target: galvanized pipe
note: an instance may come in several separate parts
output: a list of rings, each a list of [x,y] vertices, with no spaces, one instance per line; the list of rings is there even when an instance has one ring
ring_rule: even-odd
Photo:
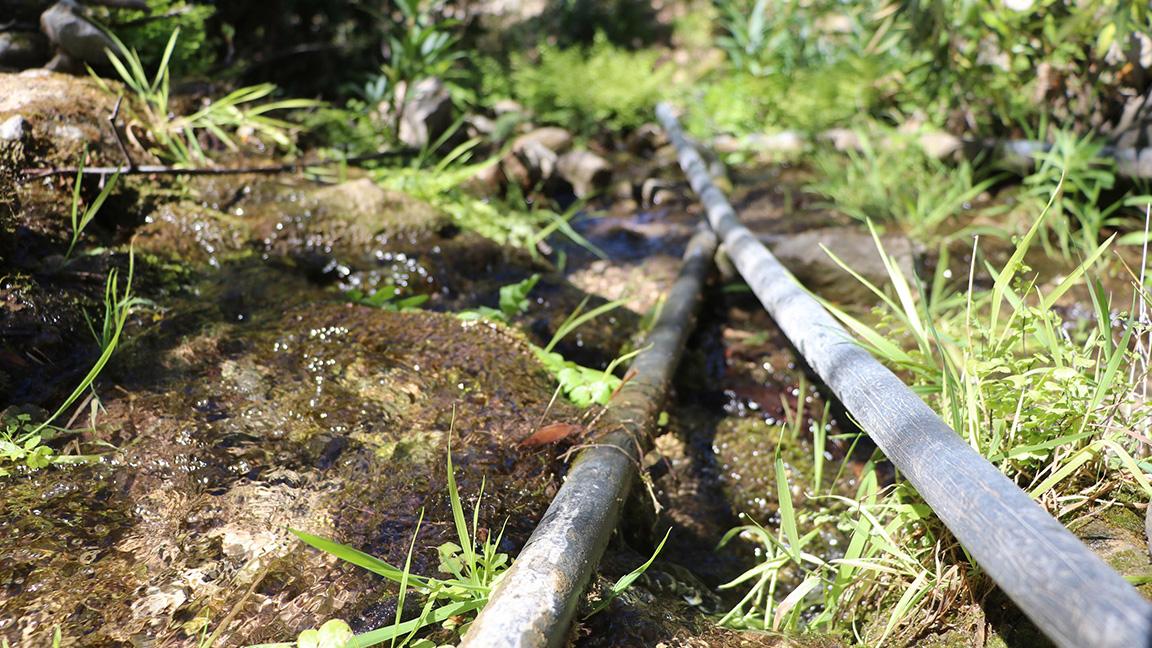
[[[1048,637],[1063,647],[1127,648],[1152,646],[1152,606],[1126,581],[953,431],[914,392],[852,339],[848,332],[816,301],[742,223],[721,191],[715,186],[700,155],[685,136],[671,107],[664,103],[656,112],[679,152],[679,163],[707,210],[708,221],[720,236],[726,253],[772,317],[814,371],[915,488],[978,564]]]
[[[705,228],[690,240],[680,272],[645,343],[647,348],[635,357],[630,367],[631,378],[625,382],[586,442],[590,445],[578,454],[555,498],[526,544],[461,642],[462,648],[530,648],[565,645],[567,632],[583,593],[615,527],[668,390],[686,340],[692,329],[717,246],[717,236]]]

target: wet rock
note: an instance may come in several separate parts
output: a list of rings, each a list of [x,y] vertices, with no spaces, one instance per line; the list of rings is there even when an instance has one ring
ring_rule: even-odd
[[[485,137],[493,135],[498,130],[498,125],[496,121],[483,115],[472,114],[467,116],[465,120],[465,124],[471,137]]]
[[[778,133],[755,133],[740,137],[724,135],[716,137],[713,142],[713,148],[718,153],[730,153],[744,151],[783,154],[794,154],[803,151],[806,145],[804,137],[799,133],[792,131],[783,131]]]
[[[101,89],[92,79],[76,77],[39,70],[29,70],[18,74],[0,73],[0,124],[20,115],[26,121],[29,137],[37,142],[27,162],[27,166],[68,166],[73,165],[86,145],[91,156],[89,164],[110,164],[122,160],[111,133],[104,127],[115,100]],[[116,82],[108,82],[115,88]]]
[[[0,123],[0,141],[9,142],[22,142],[28,135],[30,131],[30,127],[28,121],[19,115],[15,115]]]
[[[572,145],[574,138],[570,132],[562,128],[556,127],[540,127],[516,138],[512,147],[514,151],[532,144],[537,144],[548,150],[558,154],[566,152]]]
[[[1145,536],[1145,520],[1141,520],[1139,515],[1130,509],[1122,507],[1115,507],[1106,509],[1096,514],[1082,518],[1069,526],[1070,530],[1111,567],[1123,576],[1144,583],[1138,587],[1146,598],[1152,590],[1152,585],[1147,583],[1152,575],[1152,560],[1149,555],[1147,540]]]
[[[589,151],[583,150],[567,152],[557,160],[557,169],[558,175],[572,186],[574,194],[579,198],[589,197],[601,191],[610,185],[612,178],[612,169],[610,164],[603,158]]]
[[[191,263],[205,263],[213,267],[219,267],[221,262],[242,255],[251,237],[250,225],[242,219],[217,212],[191,202],[164,203],[147,217],[145,224],[136,229],[134,241],[136,249],[166,256],[175,260]]]
[[[943,159],[951,157],[962,150],[964,145],[961,139],[949,133],[943,132],[927,132],[922,134],[917,138],[917,142],[924,153],[928,156],[935,159]]]
[[[446,215],[430,205],[403,193],[385,190],[369,179],[365,178],[302,194],[287,213],[278,213],[275,204],[268,211],[269,218],[261,218],[262,213],[248,214],[261,220],[255,226],[257,235],[282,244],[299,245],[341,257],[355,258],[373,255],[378,247],[400,238],[412,240],[426,234],[438,231],[451,223]]]
[[[451,537],[451,512],[443,487],[448,430],[454,426],[453,448],[460,488],[469,510],[483,480],[487,481],[480,525],[497,530],[510,513],[503,549],[517,551],[546,506],[557,473],[546,455],[520,452],[515,442],[531,433],[550,402],[553,384],[517,333],[499,326],[433,313],[387,313],[368,308],[310,301],[308,293],[287,291],[242,323],[217,314],[220,285],[196,290],[199,320],[138,338],[110,377],[125,391],[108,390],[97,436],[120,446],[98,464],[43,470],[20,479],[0,480],[0,582],[6,587],[0,601],[0,635],[17,645],[47,645],[52,627],[89,645],[128,644],[193,645],[196,630],[182,621],[208,614],[223,646],[286,640],[335,616],[362,624],[374,605],[391,597],[389,584],[363,570],[336,568],[332,558],[305,548],[286,531],[290,526],[330,537],[395,562],[404,560],[421,508],[426,512],[412,567],[415,572],[434,574],[439,559],[434,548]],[[332,460],[313,454],[313,439],[342,439],[346,449]],[[243,280],[271,286],[282,281],[266,271]],[[573,416],[572,412],[552,406],[554,416]]]
[[[399,129],[399,139],[408,146],[419,149],[429,146],[444,134],[452,126],[453,110],[451,98],[442,81],[434,77],[418,82],[406,92],[399,90],[397,96],[404,96],[404,106]]]
[[[818,136],[818,139],[830,143],[837,151],[858,151],[862,146],[860,136],[856,131],[846,128],[836,128],[825,131]]]
[[[505,159],[501,162],[500,166],[507,181],[518,185],[523,189],[530,189],[540,183],[553,177],[557,169],[558,155],[552,150],[539,141],[533,140],[527,140],[516,144]]]
[[[384,189],[367,177],[318,190],[314,195],[320,209],[348,220],[367,221],[370,228],[380,231],[425,231],[438,229],[446,223],[446,216],[434,207],[405,194]]]
[[[48,41],[40,33],[28,31],[9,31],[0,33],[0,68],[22,69],[43,64],[49,57]]]
[[[667,136],[660,125],[652,123],[645,123],[630,133],[627,140],[627,146],[630,153],[639,156],[647,156],[668,143]]]
[[[492,111],[498,116],[509,114],[523,114],[527,112],[523,105],[511,99],[504,99],[498,101],[492,105]]]
[[[507,154],[498,164],[487,166],[477,172],[470,182],[472,188],[482,193],[491,193],[503,189],[506,184],[515,184],[525,191],[529,191],[552,179],[556,174],[559,154],[569,150],[574,138],[567,130],[556,127],[541,127],[519,136],[514,140]]]
[[[829,227],[792,234],[763,236],[763,240],[773,253],[805,286],[826,298],[842,303],[871,304],[875,297],[834,261],[829,252],[850,268],[872,282],[883,284],[890,280],[882,259],[870,235],[854,227]],[[885,252],[896,259],[900,269],[908,278],[913,276],[915,252],[911,242],[905,237],[898,235],[885,235],[880,238]]]
[[[106,67],[108,60],[106,50],[119,51],[115,43],[100,29],[84,16],[80,5],[73,0],[60,0],[41,15],[40,21],[42,31],[57,50],[57,56],[48,67],[54,70],[68,70],[77,63],[85,64],[95,67]]]

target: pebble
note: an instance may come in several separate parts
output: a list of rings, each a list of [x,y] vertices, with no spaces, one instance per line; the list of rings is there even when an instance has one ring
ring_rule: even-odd
[[[19,115],[15,115],[0,124],[0,141],[23,141],[30,130],[30,125],[26,119]]]

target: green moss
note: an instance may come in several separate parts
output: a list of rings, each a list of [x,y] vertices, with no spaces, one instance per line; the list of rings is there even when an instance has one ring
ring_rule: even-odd
[[[112,15],[111,23],[112,29],[128,46],[138,51],[147,68],[151,69],[160,61],[169,38],[175,29],[181,29],[181,36],[173,53],[171,67],[174,76],[193,76],[206,74],[215,63],[215,45],[208,35],[207,22],[216,12],[213,6],[181,0],[148,0],[149,11],[117,10]]]

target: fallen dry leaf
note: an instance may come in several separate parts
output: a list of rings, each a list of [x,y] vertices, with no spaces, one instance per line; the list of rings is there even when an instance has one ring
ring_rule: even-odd
[[[522,446],[529,447],[533,447],[557,442],[582,431],[582,426],[561,422],[559,423],[552,423],[541,427],[534,433],[519,443]]]

